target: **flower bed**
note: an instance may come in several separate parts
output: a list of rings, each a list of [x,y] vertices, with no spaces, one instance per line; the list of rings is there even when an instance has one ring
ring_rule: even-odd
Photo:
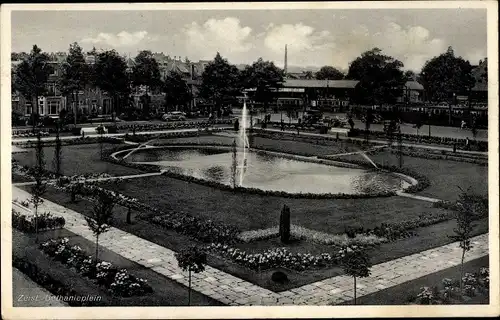
[[[103,136],[105,137],[94,136],[90,137],[86,136],[87,137],[76,137],[69,139],[61,139],[61,145],[68,145],[91,144],[98,143],[102,140],[103,143],[114,144],[118,144],[124,142],[119,138],[111,137]],[[18,146],[25,148],[36,148],[37,140],[31,140],[29,141],[12,141],[12,144]],[[42,143],[44,147],[54,146],[56,141],[52,140],[50,141],[43,141]]]
[[[30,129],[25,129],[23,130],[12,130],[12,137],[20,138],[29,137],[37,137],[37,132],[35,133]],[[40,131],[40,135],[43,137],[49,136],[49,131]]]
[[[229,125],[232,124],[232,120],[216,120],[211,122],[205,121],[196,121],[173,123],[157,123],[139,124],[121,123],[117,123],[116,127],[120,130],[126,130],[147,131],[156,131],[170,129],[174,129],[195,128],[197,127],[202,128],[206,128],[214,125],[215,124],[225,124]]]
[[[428,151],[411,151],[405,150],[401,152],[404,156],[408,156],[421,158],[435,160],[449,160],[453,161],[471,163],[479,165],[484,166],[488,165],[488,159],[475,158],[471,157],[464,156],[459,154],[455,155],[445,153],[441,154],[432,153]],[[399,154],[399,151],[391,150],[391,154]]]
[[[200,241],[209,243],[210,242],[229,243],[234,242],[239,231],[237,228],[223,223],[210,220],[202,220],[198,218],[182,212],[180,213],[171,212],[161,215],[153,215],[143,218],[150,222],[165,228],[171,229],[179,233],[190,236]]]
[[[60,229],[64,227],[65,223],[65,218],[58,216],[53,216],[50,212],[45,212],[37,215],[36,219],[34,215],[24,215],[13,209],[12,210],[12,227],[20,231],[27,233],[32,233],[36,232],[36,223],[38,227],[38,231],[44,231],[49,230]]]
[[[466,139],[446,137],[431,136],[411,134],[401,134],[402,138],[405,142],[416,143],[435,144],[451,146],[456,145],[457,149],[462,150],[466,150]],[[479,151],[488,151],[488,141],[475,141],[476,147]],[[376,138],[387,139],[387,135],[385,132],[377,131],[369,131],[369,135]],[[358,129],[354,129],[350,131],[355,135],[364,134],[366,130]],[[397,139],[398,134],[395,134],[393,140]]]
[[[459,304],[472,299],[471,298],[479,295],[484,296],[486,301],[489,301],[489,268],[481,268],[477,273],[465,273],[462,279],[463,285],[463,292],[460,291],[460,282],[457,280],[446,278],[443,279],[441,285],[430,287],[422,287],[420,292],[413,302],[419,304],[426,305]]]
[[[27,276],[33,281],[48,291],[55,296],[60,297],[76,297],[73,299],[67,299],[67,303],[71,306],[77,307],[84,306],[94,306],[99,303],[100,299],[85,299],[85,296],[78,300],[79,294],[72,288],[65,285],[57,279],[55,279],[50,275],[40,270],[37,265],[23,258],[19,258],[13,255],[12,266],[16,268]]]
[[[301,271],[313,268],[317,269],[330,267],[338,264],[338,260],[343,250],[340,250],[334,254],[326,253],[316,255],[297,253],[293,253],[284,248],[277,248],[254,254],[235,248],[233,248],[225,244],[213,243],[207,247],[207,251],[246,267],[253,270],[263,270],[277,268],[287,268],[292,270]]]
[[[41,248],[43,252],[69,267],[74,269],[83,275],[94,280],[99,284],[107,288],[112,294],[123,297],[140,296],[152,292],[152,288],[147,284],[146,280],[134,276],[129,274],[126,269],[118,269],[108,262],[102,261],[96,264],[92,257],[85,254],[81,247],[77,246],[70,246],[68,238],[64,238],[56,240],[52,239],[41,244]]]
[[[313,230],[295,225],[291,225],[291,238],[309,241],[320,244],[337,246],[339,247],[356,245],[365,246],[375,246],[388,241],[386,238],[379,237],[373,234],[357,234],[352,238],[347,236],[347,234],[335,235]],[[246,243],[250,242],[270,239],[279,237],[279,226],[271,228],[247,231],[243,232],[238,235],[238,240]]]

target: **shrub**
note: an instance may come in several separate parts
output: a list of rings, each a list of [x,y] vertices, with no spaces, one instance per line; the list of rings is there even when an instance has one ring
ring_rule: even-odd
[[[38,217],[24,215],[12,209],[12,227],[20,231],[27,233],[32,233],[36,232],[36,223],[38,223],[38,231],[50,230],[63,228],[65,224],[65,219],[62,217],[53,217],[50,213],[46,212],[38,215]]]
[[[97,283],[107,288],[112,293],[120,297],[140,296],[152,292],[152,288],[148,285],[145,279],[137,278],[127,273],[127,269],[118,269],[108,262],[102,261],[96,264],[91,256],[87,256],[79,246],[70,246],[68,238],[58,239],[59,240],[52,239],[45,242],[40,245],[42,251],[56,260],[68,266],[76,269],[77,271],[91,279],[95,279]]]
[[[108,126],[107,129],[108,129],[108,133],[115,134],[113,133],[118,133],[118,129],[117,126]]]
[[[292,270],[301,271],[314,268],[315,269],[330,267],[336,265],[341,253],[336,251],[332,254],[328,253],[323,253],[318,255],[314,255],[307,253],[291,253],[285,248],[276,248],[253,254],[239,249],[230,247],[226,244],[217,243],[213,243],[207,246],[207,250],[217,255],[228,259],[236,263],[254,270],[265,270],[275,268],[287,268]]]
[[[287,283],[289,281],[287,276],[284,272],[280,271],[279,271],[272,273],[271,280],[274,282],[281,284]]]
[[[66,297],[77,297],[78,293],[72,288],[65,285],[57,279],[55,279],[49,274],[44,272],[37,267],[37,265],[26,259],[13,256],[12,265],[26,275],[32,280],[55,296]],[[94,301],[83,299],[67,299],[67,303],[71,306],[90,306],[101,305],[100,300],[96,299]]]

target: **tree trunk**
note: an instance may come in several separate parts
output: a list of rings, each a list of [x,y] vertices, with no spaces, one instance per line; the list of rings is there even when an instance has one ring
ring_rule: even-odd
[[[126,219],[127,224],[131,224],[131,209],[129,206],[127,214]]]
[[[38,114],[38,99],[36,96],[33,102],[33,97],[32,100],[32,112],[31,116],[32,120],[32,129],[33,133],[35,133],[36,123],[36,119],[37,119],[36,115]],[[36,111],[35,109],[36,107]]]
[[[98,263],[98,252],[99,240],[99,236],[97,233],[96,238],[96,248],[95,261],[96,267]]]
[[[460,291],[462,295],[463,293],[463,270],[464,270],[463,266],[464,262],[464,258],[466,250],[464,249],[463,248],[461,260],[460,273]]]
[[[79,92],[80,91],[76,90],[76,94],[74,94],[75,98],[74,107],[74,122],[75,128],[77,125],[78,107],[79,99]]]
[[[354,298],[353,302],[355,306],[356,304],[356,295],[357,291],[356,284],[356,277],[352,277],[354,278]]]
[[[34,207],[35,207],[35,232],[36,236],[35,243],[38,243],[38,204],[36,203]]]
[[[188,275],[189,279],[188,292],[188,306],[192,305],[191,304],[191,268],[189,268],[189,277]]]

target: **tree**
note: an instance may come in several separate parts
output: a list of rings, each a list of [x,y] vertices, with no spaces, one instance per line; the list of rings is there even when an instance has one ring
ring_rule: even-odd
[[[450,46],[446,52],[426,62],[420,74],[422,83],[425,89],[428,100],[435,102],[450,101],[454,94],[459,94],[470,93],[470,91],[475,84],[475,81],[472,75],[472,67],[469,62],[460,57],[455,57],[453,50]]]
[[[63,66],[63,72],[58,84],[60,89],[63,94],[72,94],[74,98],[74,106],[73,111],[75,127],[77,123],[78,109],[79,91],[83,90],[87,84],[89,84],[91,80],[91,68],[86,62],[84,57],[82,48],[76,43],[70,44],[69,53]]]
[[[344,79],[344,74],[340,71],[337,69],[331,66],[324,66],[317,72],[316,73],[316,79],[321,80],[340,80]]]
[[[98,262],[99,244],[99,236],[109,230],[113,214],[114,200],[107,192],[103,191],[95,191],[93,197],[94,195],[94,202],[93,209],[91,215],[84,217],[89,227],[96,237],[95,260],[96,266]]]
[[[190,102],[192,97],[191,92],[186,81],[182,77],[180,73],[171,70],[167,76],[164,83],[163,88],[165,95],[165,101],[168,107],[175,107],[182,106],[184,109]]]
[[[412,70],[408,70],[404,72],[404,75],[405,81],[415,81],[417,80],[417,76],[416,76],[415,72],[412,71]]]
[[[42,53],[42,50],[36,45],[34,45],[29,55],[13,70],[12,79],[12,92],[18,92],[25,98],[32,103],[33,108],[32,113],[32,119],[33,131],[35,131],[36,121],[39,117],[39,97],[44,95],[47,90],[46,85],[49,79],[50,74],[55,70],[50,63],[50,58],[46,53]]]
[[[132,69],[132,82],[135,87],[144,86],[145,90],[145,103],[142,110],[144,114],[149,114],[149,91],[155,91],[161,87],[161,80],[159,66],[151,51],[145,50],[140,52],[135,58],[135,64]]]
[[[368,277],[370,273],[371,264],[366,250],[357,246],[345,247],[341,255],[341,260],[340,264],[345,273],[353,278],[354,282],[354,298],[353,303],[356,304],[356,279],[360,277]]]
[[[34,173],[35,184],[31,187],[32,200],[33,206],[34,204],[36,242],[38,242],[38,211],[39,207],[43,202],[42,196],[46,191],[46,184],[43,179],[45,174],[45,164],[43,147],[43,143],[41,139],[41,134],[40,129],[37,133],[37,140],[35,148],[36,163]]]
[[[54,153],[54,166],[55,172],[57,176],[61,176],[62,153],[62,145],[60,137],[60,126],[61,121],[60,119],[57,121],[56,128],[55,146]]]
[[[311,71],[306,71],[304,75],[304,78],[308,80],[310,80],[314,78],[313,72]]]
[[[184,271],[188,271],[188,277],[189,281],[188,290],[188,305],[191,305],[191,272],[198,273],[205,271],[205,265],[207,261],[207,256],[205,251],[201,248],[194,245],[187,248],[182,249],[181,251],[175,254],[179,267]]]
[[[448,237],[455,241],[459,242],[459,246],[462,250],[461,255],[460,278],[460,289],[463,293],[463,265],[466,252],[470,250],[472,247],[470,239],[471,238],[474,227],[473,221],[480,217],[484,216],[485,210],[487,213],[487,203],[486,205],[481,201],[477,201],[477,196],[474,195],[471,188],[464,190],[460,189],[461,193],[457,202],[456,209],[456,219],[457,227],[453,230],[455,234]]]
[[[226,99],[235,97],[240,91],[241,86],[240,81],[239,70],[233,65],[228,63],[227,59],[223,59],[218,52],[213,61],[209,62],[203,72],[202,77],[202,84],[200,90],[200,96],[210,101],[215,104],[216,108],[220,109],[223,103]]]
[[[130,93],[130,80],[127,71],[127,65],[124,58],[119,55],[114,49],[110,51],[105,51],[98,54],[94,68],[94,82],[96,86],[110,94],[112,98],[113,115],[121,111],[121,103],[127,100]]]
[[[346,79],[360,80],[353,92],[353,101],[359,104],[375,105],[384,104],[391,104],[396,103],[398,98],[403,90],[405,80],[402,69],[403,63],[394,58],[383,54],[379,48],[375,48],[366,52],[351,62]]]
[[[274,63],[269,61],[265,61],[261,58],[260,58],[250,66],[246,66],[241,76],[244,88],[255,88],[256,90],[253,97],[254,100],[263,103],[264,111],[267,110],[269,104],[276,96],[277,89],[283,86],[283,71],[274,65]]]

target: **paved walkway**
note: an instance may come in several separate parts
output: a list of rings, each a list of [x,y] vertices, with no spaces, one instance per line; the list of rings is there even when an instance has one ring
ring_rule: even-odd
[[[51,293],[34,282],[27,276],[16,268],[12,268],[13,284],[13,307],[64,307],[68,305],[61,301],[57,300],[55,296],[51,294]]]
[[[352,278],[345,276],[337,276],[282,292],[276,293],[243,280],[207,265],[205,272],[193,275],[192,288],[197,291],[225,304],[234,306],[243,305],[325,305],[336,304],[351,300],[353,296],[353,283]],[[358,297],[400,284],[460,264],[460,249],[457,242],[447,245],[383,263],[373,266],[371,277],[357,280]],[[112,228],[100,237],[100,245],[124,257],[151,269],[182,284],[187,285],[187,273],[182,271],[178,266],[173,251],[118,229]],[[65,228],[93,242],[95,238],[87,226],[85,220],[81,214],[49,201],[45,199],[41,210],[65,217],[66,223]],[[465,256],[465,262],[488,255],[488,233],[472,238],[473,248]],[[12,198],[21,200],[29,199],[29,193],[13,186]]]
[[[401,144],[405,147],[410,147],[423,149],[444,151],[453,152],[453,148],[438,146],[420,144],[406,143]],[[461,150],[457,150],[456,154],[466,154],[486,156],[488,155],[488,152],[484,152]],[[300,136],[306,136],[321,137],[323,138],[328,136],[333,137],[332,135],[315,133],[307,132],[300,132]],[[287,133],[295,134],[296,136],[296,131],[292,130],[288,130],[282,131],[279,129],[274,129],[268,128],[264,129],[258,129],[272,132]],[[387,145],[389,142],[382,140],[370,139],[371,143],[383,144]],[[347,138],[340,135],[339,139],[349,139],[354,140],[363,141],[366,139],[362,138],[350,137]]]
[[[395,193],[399,196],[410,198],[417,200],[420,200],[434,203],[442,201],[442,200],[434,198],[427,197],[413,194],[406,193],[398,191],[398,192]]]
[[[197,128],[186,128],[184,129],[166,129],[154,131],[143,131],[134,133],[137,135],[144,135],[168,133],[193,132],[200,130]],[[35,137],[31,137],[27,138],[12,138],[12,143],[35,141],[38,139]],[[125,133],[113,133],[103,134],[103,137],[122,137],[127,134],[131,135],[130,131]],[[216,126],[214,127],[208,128],[207,127],[208,131],[228,129],[233,127],[229,126]],[[69,140],[81,137],[82,136],[61,136],[60,139],[63,140]],[[49,137],[42,137],[41,140],[44,141],[54,141],[56,136],[51,136]],[[100,137],[100,134],[86,134],[85,137]],[[205,131],[206,129],[202,127],[201,131]]]

